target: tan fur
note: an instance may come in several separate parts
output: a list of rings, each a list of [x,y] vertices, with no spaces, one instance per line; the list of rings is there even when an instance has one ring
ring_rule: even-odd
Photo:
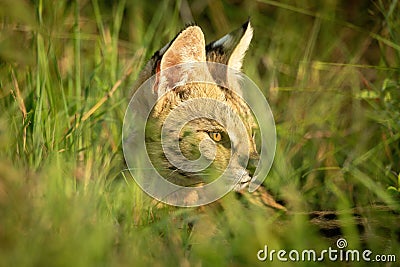
[[[244,184],[239,184],[236,189],[240,191],[250,180],[254,169],[258,162],[259,156],[253,136],[253,132],[258,126],[250,109],[238,94],[217,85],[208,83],[187,83],[180,81],[181,77],[211,77],[214,69],[206,69],[194,72],[183,68],[180,75],[165,74],[164,70],[179,64],[195,62],[211,61],[226,64],[237,70],[241,69],[243,58],[251,40],[253,31],[248,21],[243,27],[210,44],[206,47],[203,33],[198,26],[190,26],[184,30],[170,43],[154,55],[141,74],[139,79],[141,83],[155,73],[157,80],[154,91],[160,97],[151,114],[147,124],[146,133],[146,144],[149,156],[154,166],[161,175],[171,182],[183,186],[195,186],[208,183],[219,176],[226,168],[230,160],[231,154],[231,142],[248,142],[250,159],[247,167],[239,164],[233,165],[236,172],[243,177]],[[210,140],[209,132],[219,132],[223,138],[219,142],[215,142],[216,146],[216,156],[209,168],[197,173],[190,173],[182,171],[171,164],[166,158],[162,148],[161,139],[161,129],[167,118],[175,108],[186,101],[197,98],[203,98],[216,100],[229,106],[243,122],[247,133],[247,140],[230,140],[225,128],[216,121],[205,118],[199,118],[186,123],[179,134],[179,147],[183,155],[190,160],[195,160],[200,157],[199,145],[202,140]],[[267,194],[263,193],[263,202],[270,202],[271,206],[278,208],[282,207]],[[217,114],[227,112],[216,107],[213,111]],[[188,202],[197,196],[188,196]],[[168,92],[167,88],[174,88]]]
[[[201,30],[198,26],[191,26],[187,28],[177,36],[175,41],[173,42],[171,46],[164,55],[164,60],[161,61],[161,71],[169,67],[179,64],[195,62],[202,62],[206,61],[206,54],[204,49],[205,43],[204,35]]]
[[[227,144],[222,142],[217,145],[217,152],[216,159],[213,163],[210,168],[199,174],[193,174],[189,177],[182,175],[177,171],[169,171],[171,166],[167,161],[163,159],[161,148],[161,139],[156,137],[156,133],[160,133],[163,123],[171,111],[181,103],[187,100],[197,98],[209,98],[224,102],[233,108],[243,120],[248,133],[248,137],[249,147],[251,148],[250,155],[253,159],[258,159],[258,154],[256,150],[256,145],[251,136],[251,129],[257,126],[250,110],[240,97],[215,85],[198,83],[196,84],[188,84],[169,92],[162,97],[154,107],[149,125],[152,125],[152,130],[148,132],[151,134],[153,142],[148,143],[149,151],[152,151],[153,160],[160,163],[165,168],[160,170],[170,181],[180,185],[197,185],[204,182],[209,182],[219,175],[225,170],[230,159],[231,151]],[[198,158],[200,152],[198,151],[199,144],[204,138],[209,138],[208,132],[213,131],[219,131],[224,132],[225,130],[221,125],[214,121],[207,119],[197,119],[186,124],[180,134],[181,141],[179,145],[184,156],[191,160]],[[182,95],[176,92],[184,92]],[[216,114],[221,111],[215,110]],[[224,134],[228,137],[228,132]],[[229,138],[226,142],[230,143]],[[165,170],[166,165],[168,170]],[[246,169],[246,166],[241,167]]]

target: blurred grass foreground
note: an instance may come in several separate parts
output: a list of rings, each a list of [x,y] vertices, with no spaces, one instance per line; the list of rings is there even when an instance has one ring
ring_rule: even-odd
[[[398,266],[400,259],[400,78],[400,3],[396,0],[389,1],[337,0],[321,1],[303,0],[299,1],[245,0],[209,1],[195,0],[161,1],[156,4],[150,1],[45,1],[0,0],[0,266],[229,266],[282,265],[279,261],[259,262],[256,253],[266,245],[273,249],[313,249],[320,251],[335,244],[308,214],[323,215],[325,211],[334,211],[335,236],[345,237],[351,249],[369,249],[376,254],[397,254],[397,263],[389,262],[384,266]],[[186,23],[194,21],[203,28],[207,41],[211,41],[240,26],[250,16],[254,28],[254,39],[245,59],[244,72],[262,89],[272,108],[276,121],[278,141],[274,164],[265,184],[291,211],[287,214],[273,212],[250,202],[246,203],[229,195],[222,199],[219,208],[212,206],[199,209],[155,208],[151,199],[141,191],[125,169],[121,146],[122,122],[130,91],[141,68],[153,53],[168,42]],[[350,265],[345,262],[300,262],[298,266],[331,265]],[[332,218],[322,216],[321,222]]]

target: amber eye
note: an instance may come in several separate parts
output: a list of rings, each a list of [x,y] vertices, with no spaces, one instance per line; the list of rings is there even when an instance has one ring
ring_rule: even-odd
[[[216,142],[217,142],[221,141],[222,137],[222,134],[219,132],[209,132],[209,134],[210,138]]]

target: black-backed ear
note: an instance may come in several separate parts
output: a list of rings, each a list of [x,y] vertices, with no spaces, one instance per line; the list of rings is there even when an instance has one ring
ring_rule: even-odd
[[[206,53],[207,61],[211,61],[228,65],[230,67],[235,70],[240,71],[242,66],[242,62],[246,52],[250,44],[253,34],[253,29],[250,24],[250,21],[248,21],[242,25],[242,27],[234,31],[211,43],[206,46]]]

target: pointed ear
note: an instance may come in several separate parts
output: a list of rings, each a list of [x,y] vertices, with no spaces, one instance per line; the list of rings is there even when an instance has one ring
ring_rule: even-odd
[[[234,69],[240,72],[242,65],[243,59],[251,41],[253,34],[253,29],[250,24],[250,21],[248,21],[242,25],[242,27],[234,31],[211,43],[206,46],[206,52],[207,60],[220,63],[225,64]]]
[[[197,26],[189,26],[181,32],[165,47],[160,50],[157,54],[159,58],[155,65],[155,71],[156,77],[153,89],[154,92],[161,96],[169,89],[175,88],[188,82],[195,78],[203,80],[211,76],[205,63],[200,72],[199,65],[197,68],[190,63],[205,62],[206,60],[205,41],[203,31]],[[166,69],[175,66],[177,67],[168,70]]]
[[[183,63],[202,61],[206,61],[205,50],[205,42],[202,30],[197,26],[189,26],[183,30],[170,42],[159,50],[155,52],[151,59],[150,59],[142,70],[134,87],[134,91],[149,78],[153,75],[156,75],[155,85],[152,91],[157,92],[160,78],[159,74],[161,70],[163,70],[169,67]]]
[[[161,71],[165,69],[179,64],[197,62],[202,62],[206,61],[205,44],[204,34],[201,29],[197,26],[189,26],[177,35],[163,55],[159,67]]]

